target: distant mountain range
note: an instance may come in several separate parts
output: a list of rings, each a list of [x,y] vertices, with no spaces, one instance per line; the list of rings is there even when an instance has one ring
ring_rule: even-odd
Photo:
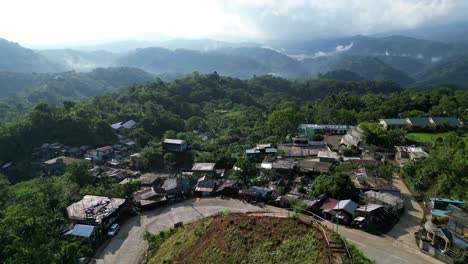
[[[405,87],[425,87],[440,84],[450,84],[462,88],[467,86],[463,73],[466,69],[467,61],[460,58],[466,58],[466,46],[462,45],[395,35],[381,37],[359,36],[344,38],[326,39],[298,42],[279,42],[266,46],[253,43],[233,43],[206,39],[196,40],[177,40],[158,42],[162,47],[149,47],[134,49],[130,51],[118,53],[101,50],[97,51],[88,51],[65,49],[36,51],[24,48],[16,43],[0,40],[0,72],[33,73],[54,73],[68,71],[88,72],[99,67],[125,67],[138,68],[151,74],[165,78],[175,78],[197,71],[201,73],[210,73],[215,71],[222,75],[244,78],[268,74],[293,79],[304,79],[313,78],[331,71],[343,70],[355,73],[363,79],[374,80],[389,80],[394,81]],[[18,83],[26,82],[29,77],[24,77]],[[451,69],[440,69],[449,65]],[[337,75],[331,73],[328,77]],[[6,87],[0,87],[5,91]]]

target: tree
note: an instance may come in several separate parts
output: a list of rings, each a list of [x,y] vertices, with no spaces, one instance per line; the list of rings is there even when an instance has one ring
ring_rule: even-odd
[[[76,183],[81,187],[85,186],[91,183],[93,177],[91,173],[88,168],[88,163],[85,161],[78,161],[80,162],[75,162],[69,165],[66,170],[66,173],[71,181]]]
[[[297,133],[298,126],[302,118],[296,110],[291,107],[288,107],[283,109],[277,110],[273,112],[269,115],[267,123],[268,127],[272,134],[279,138],[283,138],[288,135]]]
[[[140,165],[145,169],[152,169],[163,166],[163,161],[162,144],[154,141],[150,141],[148,145],[141,151]]]
[[[257,171],[255,163],[254,163],[249,159],[245,157],[244,157],[242,158],[241,158],[236,162],[235,167],[237,168],[234,173],[235,177],[236,177],[243,182],[243,183],[248,185],[252,179],[253,178],[257,175]]]
[[[353,183],[350,178],[350,176],[344,173],[337,173],[331,176],[323,174],[319,176],[314,180],[311,191],[310,195],[317,197],[323,194],[325,194],[330,197],[344,199],[350,199],[357,200],[358,193]]]

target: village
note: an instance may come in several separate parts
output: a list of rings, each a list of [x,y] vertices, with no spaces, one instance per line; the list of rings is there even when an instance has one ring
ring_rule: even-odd
[[[261,207],[269,205],[291,210],[300,203],[303,213],[323,221],[351,227],[376,235],[384,234],[392,229],[405,213],[406,197],[395,184],[395,179],[399,179],[399,168],[409,161],[423,159],[430,155],[430,150],[427,146],[405,145],[382,148],[368,143],[363,129],[359,126],[328,124],[301,124],[298,128],[298,133],[284,142],[277,144],[261,142],[235,155],[245,157],[256,166],[250,184],[242,180],[243,168],[235,165],[231,168],[219,167],[213,162],[195,162],[190,169],[173,167],[152,171],[142,171],[139,162],[141,156],[137,141],[129,136],[131,130],[138,125],[135,121],[129,120],[110,125],[119,136],[119,143],[112,146],[104,146],[94,149],[87,146],[71,147],[58,143],[45,143],[33,150],[34,162],[41,166],[45,175],[59,175],[64,173],[69,165],[81,161],[86,161],[94,178],[106,177],[119,184],[138,183],[140,189],[134,192],[132,199],[86,195],[80,200],[66,207],[71,226],[64,232],[64,238],[77,236],[86,238],[96,249],[103,241],[117,234],[122,219],[140,212],[162,207],[194,197],[201,199],[205,197],[234,198]],[[425,205],[426,217],[415,237],[414,242],[421,250],[446,263],[453,263],[453,258],[468,250],[468,213],[463,207],[465,202],[444,197],[434,197],[427,201],[419,201]],[[379,124],[385,129],[401,129],[411,131],[437,131],[463,128],[463,123],[454,117],[432,117],[428,118],[382,119]],[[340,197],[340,189],[334,197],[326,194],[311,195],[310,188],[318,177],[329,177],[333,173],[339,172],[347,176],[359,194],[353,199]],[[165,138],[162,143],[162,152],[183,155],[192,148],[185,139]]]

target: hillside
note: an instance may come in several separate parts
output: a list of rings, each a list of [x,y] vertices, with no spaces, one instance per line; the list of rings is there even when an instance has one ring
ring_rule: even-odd
[[[0,107],[3,111],[0,114],[0,120],[14,120],[29,110],[37,104],[42,103],[46,103],[58,105],[63,103],[64,100],[76,101],[107,93],[111,93],[116,91],[121,88],[130,86],[136,84],[141,84],[153,80],[154,76],[139,69],[123,67],[117,68],[99,68],[87,73],[68,72],[35,74],[18,73],[0,72]]]
[[[346,70],[354,72],[358,74],[367,80],[388,80],[393,81],[400,84],[400,85],[405,86],[415,81],[405,73],[393,68],[377,58],[361,56],[345,56],[333,64],[329,67],[333,70]]]
[[[419,81],[413,87],[428,89],[436,87],[445,85],[459,88],[464,89],[468,89],[468,54],[461,56],[456,56],[442,61],[436,64],[421,74],[418,78]]]
[[[58,65],[65,70],[90,71],[96,68],[101,67],[110,67],[114,65],[114,62],[118,56],[117,54],[101,50],[87,52],[83,51],[68,49],[59,49],[55,50],[42,50],[37,52],[46,58],[50,61]]]
[[[160,243],[150,243],[154,248],[154,252],[148,263],[152,264],[173,262],[178,263],[329,263],[327,245],[320,231],[297,220],[271,217],[258,217],[241,214],[222,215],[202,220],[170,232],[162,239],[156,240]],[[347,263],[348,258],[344,252],[333,256],[333,263]],[[365,257],[361,263],[371,263]]]
[[[30,49],[25,48],[16,43],[5,40],[0,38],[0,71],[17,72],[25,73],[38,72],[55,72],[63,70],[60,66],[53,63],[49,61],[44,57],[34,51]]]
[[[170,50],[162,48],[144,48],[131,52],[117,60],[116,65],[135,67],[141,68],[154,74],[187,74],[196,71],[202,73],[210,73],[215,71],[222,75],[226,75],[241,78],[247,78],[257,75],[271,74],[289,78],[305,77],[306,71],[299,62],[285,55],[269,49],[255,48],[233,48],[208,51],[200,51],[179,49],[175,50]]]

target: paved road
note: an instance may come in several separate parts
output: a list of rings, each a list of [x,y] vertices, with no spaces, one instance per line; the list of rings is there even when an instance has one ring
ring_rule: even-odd
[[[414,234],[418,229],[424,214],[423,210],[419,203],[416,201],[407,187],[398,175],[394,175],[392,184],[400,190],[405,199],[405,212],[393,229],[385,235],[381,236],[374,236],[359,230],[352,229],[341,226],[338,228],[340,233],[345,235],[349,240],[353,242],[370,258],[374,260],[378,263],[386,264],[401,263],[421,264],[432,263],[443,263],[421,252],[417,246],[415,241]],[[336,226],[327,225],[336,229]]]
[[[268,207],[262,208],[245,203],[238,200],[214,198],[194,199],[175,204],[167,208],[163,208],[141,214],[123,223],[120,232],[106,244],[101,247],[96,255],[95,263],[104,264],[124,263],[127,264],[138,263],[145,253],[148,245],[143,237],[145,230],[155,233],[168,229],[178,222],[183,222],[185,223],[197,220],[204,217],[216,214],[224,210],[228,210],[232,212],[276,211],[281,210],[267,206]]]
[[[96,263],[103,264],[123,263],[127,264],[138,263],[145,253],[147,248],[147,243],[143,240],[143,235],[146,230],[155,233],[168,229],[178,222],[187,222],[194,221],[207,216],[212,215],[224,210],[228,210],[232,212],[252,212],[256,211],[285,212],[284,209],[269,206],[262,208],[241,202],[237,200],[214,198],[206,198],[197,200],[190,200],[175,204],[170,207],[151,211],[130,219],[125,223],[122,224],[122,228],[118,235],[100,249],[96,255]],[[389,235],[385,236],[375,236],[359,230],[347,228],[343,226],[339,226],[339,232],[344,235],[351,241],[355,243],[366,255],[380,264],[388,264],[411,263],[411,264],[440,263],[435,259],[420,252],[415,245],[414,238],[411,240],[413,230],[403,225],[391,231]],[[323,223],[331,228],[335,228],[331,224]],[[408,214],[411,215],[413,210],[409,210]],[[417,209],[417,205],[413,206]]]

